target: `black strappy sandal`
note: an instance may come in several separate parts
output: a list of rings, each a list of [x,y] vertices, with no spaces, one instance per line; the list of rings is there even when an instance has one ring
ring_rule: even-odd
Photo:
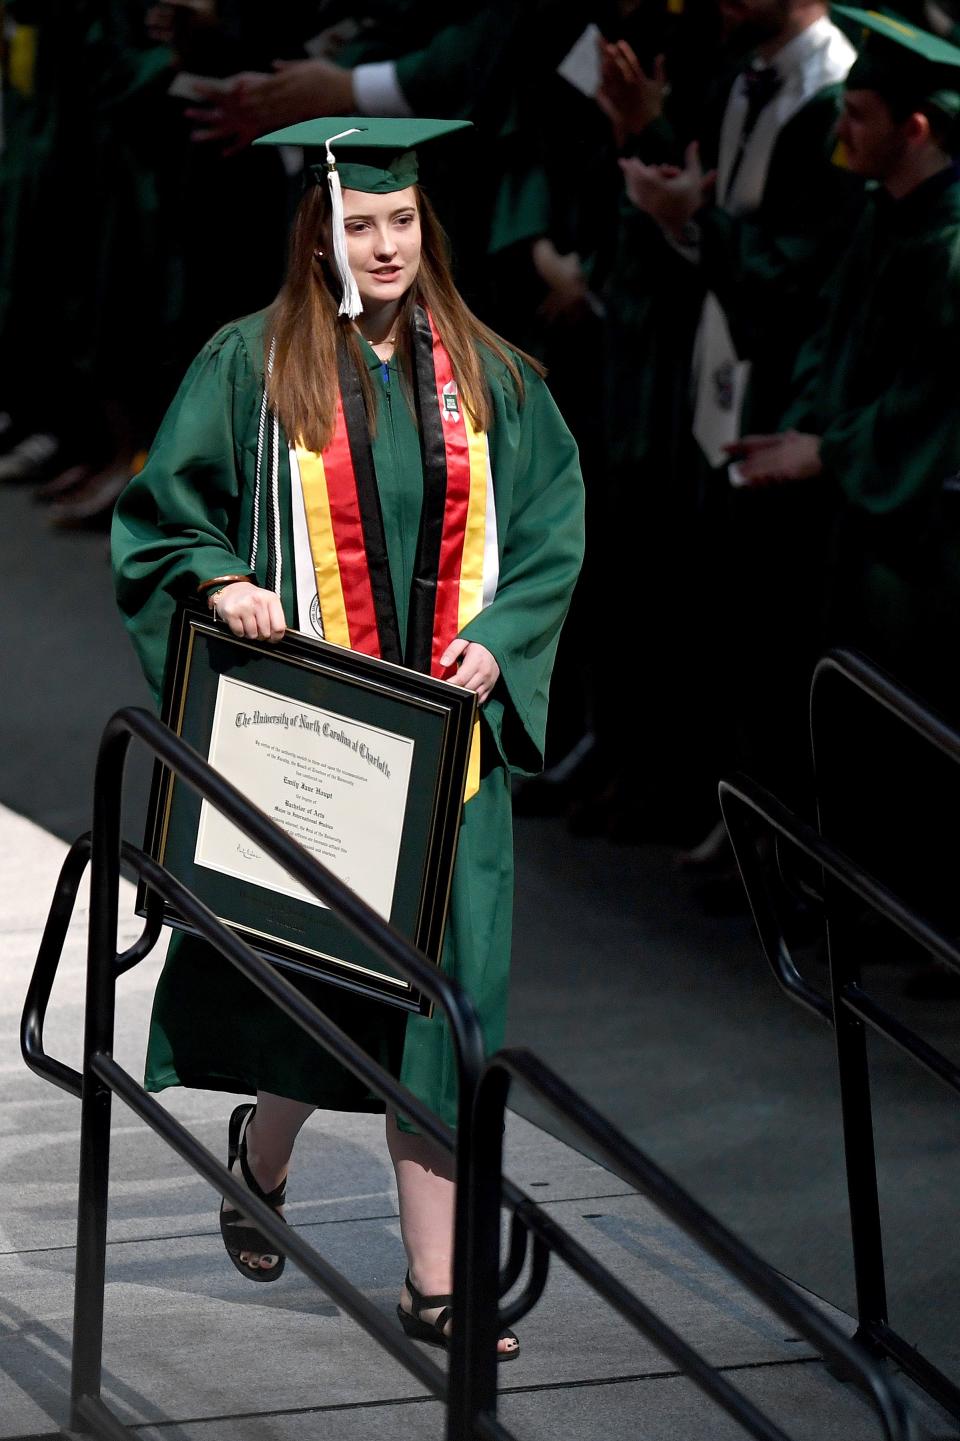
[[[445,1349],[449,1349],[449,1339],[444,1329],[452,1314],[452,1295],[442,1295],[426,1296],[419,1292],[412,1282],[408,1271],[405,1280],[405,1286],[410,1295],[413,1308],[412,1312],[405,1311],[401,1305],[397,1304],[397,1313],[404,1331],[408,1337]],[[519,1341],[512,1330],[505,1328],[500,1334],[499,1340],[511,1340],[516,1344],[510,1349],[505,1351],[497,1350],[497,1360],[502,1363],[519,1355]],[[426,1322],[420,1318],[422,1311],[437,1306],[443,1308],[433,1322]]]
[[[224,1208],[222,1204],[219,1215],[221,1233],[228,1256],[237,1270],[248,1279],[257,1282],[271,1282],[279,1278],[285,1267],[285,1256],[272,1249],[272,1245],[258,1230],[243,1219],[242,1213],[232,1207]],[[228,1166],[231,1170],[239,1159],[241,1175],[252,1194],[275,1210],[284,1203],[286,1191],[285,1179],[270,1193],[263,1192],[248,1164],[246,1146],[246,1129],[256,1109],[254,1105],[246,1104],[236,1108],[230,1118],[228,1134]],[[240,1260],[243,1251],[253,1252],[261,1256],[279,1254],[278,1262],[271,1268],[252,1267]]]

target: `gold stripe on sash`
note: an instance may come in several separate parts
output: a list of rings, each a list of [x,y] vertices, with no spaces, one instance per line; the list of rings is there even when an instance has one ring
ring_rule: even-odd
[[[461,567],[458,609],[458,630],[462,630],[482,609],[483,593],[483,569],[485,549],[488,460],[487,438],[483,432],[475,429],[472,420],[465,414],[468,443],[470,482],[467,518],[465,528]]]
[[[325,638],[336,644],[350,648],[350,636],[333,528],[326,478],[322,455],[297,446],[296,450],[324,633]]]
[[[478,792],[480,786],[480,772],[481,732],[479,716],[475,721],[472,735],[467,776],[464,793],[464,805]]]
[[[487,490],[489,458],[487,436],[476,429],[469,415],[463,412],[467,434],[470,475],[470,487],[462,556],[458,610],[458,630],[462,630],[482,609],[484,577],[483,570],[485,553]],[[477,793],[480,783],[480,719],[474,725],[465,791],[465,803]]]

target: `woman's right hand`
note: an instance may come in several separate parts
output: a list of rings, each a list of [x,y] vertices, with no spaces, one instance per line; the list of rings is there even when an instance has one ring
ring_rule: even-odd
[[[276,642],[282,639],[286,630],[286,623],[280,599],[274,592],[259,587],[248,581],[230,582],[210,595],[208,604],[226,623],[235,636]]]

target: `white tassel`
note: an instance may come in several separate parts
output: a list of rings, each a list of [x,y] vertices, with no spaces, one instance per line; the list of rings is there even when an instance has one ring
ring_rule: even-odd
[[[342,297],[338,313],[353,319],[361,313],[363,308],[357,285],[349,265],[346,236],[344,224],[342,189],[339,175],[331,148],[332,141],[360,131],[354,127],[330,138],[326,143],[327,175],[331,204],[331,229],[334,260],[342,288]]]

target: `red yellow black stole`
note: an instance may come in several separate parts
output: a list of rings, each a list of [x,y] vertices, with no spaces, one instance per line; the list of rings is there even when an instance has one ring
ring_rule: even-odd
[[[324,634],[330,641],[446,679],[456,668],[443,669],[439,659],[448,644],[494,595],[498,568],[495,518],[488,442],[461,406],[449,358],[427,310],[417,306],[414,322],[415,395],[423,461],[424,492],[405,647],[401,643],[367,422],[358,375],[344,349],[340,357],[340,385],[334,438],[322,454],[296,449]],[[479,785],[479,744],[475,733],[467,799]]]

